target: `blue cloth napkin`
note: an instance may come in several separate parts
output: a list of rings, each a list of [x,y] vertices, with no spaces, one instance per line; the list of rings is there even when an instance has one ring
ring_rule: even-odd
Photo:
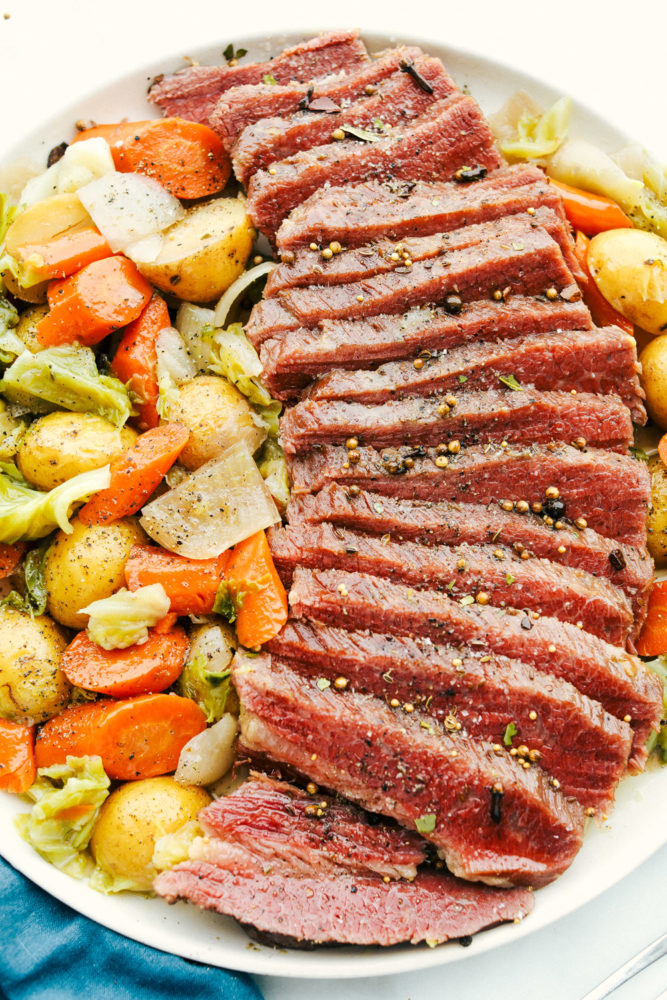
[[[262,1000],[261,994],[247,976],[203,965],[160,952],[119,935],[87,919],[49,895],[0,858],[0,1000],[154,1000]]]

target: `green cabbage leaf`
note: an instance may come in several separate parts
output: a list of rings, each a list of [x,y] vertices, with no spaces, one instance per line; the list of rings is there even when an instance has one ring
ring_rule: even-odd
[[[86,850],[101,806],[109,793],[109,780],[103,768],[101,759],[97,756],[77,758],[69,756],[66,763],[40,769],[36,780],[26,794],[34,803],[30,813],[18,815],[15,822],[20,835],[45,859],[73,877],[83,878],[91,868],[92,862]]]
[[[90,616],[87,628],[89,638],[98,645],[107,650],[126,648],[133,645],[145,643],[148,638],[148,628],[153,626],[169,613],[170,602],[162,584],[157,583],[131,591],[123,588],[109,597],[94,602],[79,611]]]
[[[501,138],[499,144],[504,155],[513,159],[539,159],[554,153],[559,147],[567,134],[572,101],[566,97],[562,97],[549,110],[541,114],[526,110],[521,113],[516,122],[514,135],[508,138]]]
[[[663,764],[667,764],[667,723],[664,721],[667,720],[667,657],[663,656],[647,662],[646,663],[647,668],[658,675],[663,683],[663,724],[658,733],[653,732],[649,738],[647,745],[648,752],[656,752]]]
[[[89,348],[77,345],[67,345],[45,349],[34,355],[25,349],[4,374],[0,389],[9,401],[25,406],[33,412],[38,413],[60,408],[78,412],[93,412],[121,427],[132,413],[131,401],[125,386],[116,378],[98,373],[94,352]]]
[[[228,379],[253,404],[260,407],[270,406],[273,401],[271,395],[258,379],[262,371],[262,367],[258,354],[244,333],[242,324],[236,322],[225,329],[217,330],[213,338],[213,355],[209,365],[211,371]]]
[[[73,505],[83,503],[94,493],[109,486],[110,480],[109,466],[81,473],[48,492],[37,491],[26,482],[12,463],[0,463],[0,542],[11,544],[23,540],[27,541],[42,538],[58,527],[68,534],[73,530],[68,522]]]

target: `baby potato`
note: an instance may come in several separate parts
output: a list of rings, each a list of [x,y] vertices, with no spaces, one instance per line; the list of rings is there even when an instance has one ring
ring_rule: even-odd
[[[65,706],[69,698],[70,686],[60,667],[62,653],[67,644],[67,639],[61,629],[47,616],[32,617],[27,613],[3,606],[0,610],[0,717],[21,723],[42,723],[56,714]]]
[[[48,305],[33,305],[21,314],[17,326],[12,330],[23,342],[26,348],[33,353],[37,353],[44,348],[37,339],[36,330],[37,326],[49,311]]]
[[[129,782],[116,789],[104,802],[90,841],[90,849],[97,864],[116,879],[130,879],[137,891],[150,890],[157,873],[152,861],[156,839],[170,833],[174,833],[186,823],[195,820],[199,811],[211,801],[210,795],[200,787],[178,785],[172,776],[163,776]]]
[[[102,417],[89,413],[67,412],[53,412],[35,421],[24,436],[18,449],[17,462],[19,469],[28,481],[39,489],[50,490],[79,473],[103,467],[132,445],[138,434],[128,426],[120,429]]]
[[[646,394],[646,407],[650,416],[660,428],[667,431],[667,334],[652,339],[639,356],[642,367],[642,384]]]
[[[616,310],[643,329],[654,335],[667,331],[667,241],[656,234],[636,229],[608,230],[597,235],[591,240],[587,258],[590,271],[600,291]]]
[[[649,458],[649,469],[651,477],[651,494],[652,508],[648,516],[647,524],[648,530],[648,549],[656,564],[657,568],[667,568],[667,470],[657,453]]]
[[[48,551],[45,562],[45,580],[48,593],[47,609],[55,620],[71,628],[81,629],[87,626],[88,615],[80,613],[80,609],[95,601],[108,597],[125,584],[124,567],[133,545],[145,543],[146,537],[135,518],[124,518],[109,524],[86,526],[73,517],[71,524],[73,529],[71,535],[59,530]]]
[[[178,397],[169,408],[169,419],[183,424],[192,432],[188,443],[180,455],[180,461],[187,469],[194,470],[215,457],[226,448],[238,441],[243,441],[251,453],[255,452],[266,437],[266,430],[256,424],[257,418],[245,397],[226,379],[212,375],[203,375],[184,382],[178,389]]]
[[[173,225],[163,233],[159,253],[149,260],[143,260],[135,255],[133,259],[144,276],[159,288],[189,302],[208,303],[218,298],[244,270],[256,235],[242,200],[234,198],[220,198],[190,208],[183,219]]]

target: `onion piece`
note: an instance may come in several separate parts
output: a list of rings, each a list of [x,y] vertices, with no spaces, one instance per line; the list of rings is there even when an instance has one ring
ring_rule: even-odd
[[[142,509],[141,525],[151,538],[169,551],[196,559],[213,558],[243,539],[280,521],[278,510],[246,445],[238,442],[194,472],[180,485],[152,501]]]
[[[190,354],[194,360],[200,374],[208,372],[214,357],[213,347],[214,327],[214,311],[191,303],[184,302],[179,307],[175,321],[175,326],[183,339]]]
[[[185,216],[185,211],[180,202],[154,179],[140,174],[112,171],[79,189],[78,196],[114,252],[124,250],[133,244],[167,228]]]
[[[221,297],[216,306],[214,316],[214,327],[224,327],[232,307],[236,301],[254,282],[267,275],[278,265],[274,262],[266,261],[246,271],[234,281]]]
[[[231,714],[225,714],[219,721],[190,739],[181,750],[175,775],[176,782],[183,784],[208,785],[218,781],[228,772],[234,763],[235,753],[234,745],[237,732],[237,718]]]

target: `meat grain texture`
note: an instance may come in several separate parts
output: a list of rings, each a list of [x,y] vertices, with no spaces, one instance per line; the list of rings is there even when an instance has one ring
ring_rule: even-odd
[[[287,406],[280,425],[293,488],[285,525],[269,532],[276,566],[290,589],[290,620],[259,656],[238,652],[232,672],[241,703],[242,746],[267,768],[284,768],[306,788],[257,774],[234,794],[207,807],[190,860],[157,878],[157,892],[227,914],[275,942],[381,944],[447,940],[529,912],[533,898],[523,888],[543,885],[566,871],[581,845],[586,818],[611,809],[617,782],[646,763],[646,740],[662,718],[661,684],[632,653],[645,613],[654,568],[645,546],[650,490],[647,468],[629,453],[633,425],[646,419],[634,340],[615,327],[597,328],[581,297],[582,273],[559,195],[535,164],[505,165],[476,101],[460,92],[440,61],[408,45],[369,56],[356,32],[333,32],[292,47],[269,61],[190,69],[155,84],[150,97],[166,112],[209,122],[219,133],[247,190],[252,221],[277,247],[279,262],[245,328],[262,361],[265,383]]]

